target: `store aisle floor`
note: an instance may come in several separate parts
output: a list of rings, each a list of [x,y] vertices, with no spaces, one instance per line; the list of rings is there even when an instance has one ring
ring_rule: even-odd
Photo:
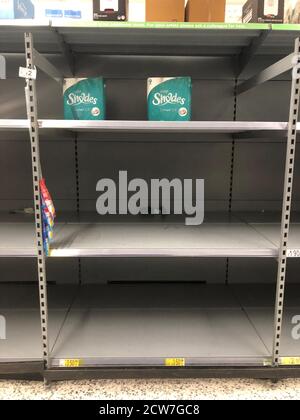
[[[244,380],[218,380],[212,379],[210,380],[123,380],[85,381],[75,382],[66,382],[54,383],[49,387],[45,387],[43,383],[35,382],[7,381],[0,381],[0,400],[9,399],[43,399],[47,400],[64,399],[82,399],[103,400],[124,399],[122,400],[135,399],[193,399],[230,399],[234,400],[243,399],[248,399],[283,400],[287,399],[300,400],[300,379],[280,381],[276,385],[270,381]]]

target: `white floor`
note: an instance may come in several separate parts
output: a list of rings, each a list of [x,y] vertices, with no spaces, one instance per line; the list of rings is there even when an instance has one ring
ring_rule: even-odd
[[[281,381],[274,385],[271,381],[243,380],[179,380],[153,380],[149,381],[141,380],[108,380],[98,381],[64,382],[52,384],[50,387],[45,388],[43,383],[33,382],[0,381],[0,400],[9,399],[24,399],[28,400],[35,399],[53,400],[58,399],[82,399],[105,400],[122,399],[120,400],[139,399],[172,399],[176,400],[187,399],[191,400],[202,399],[227,399],[232,400],[247,399],[284,400],[288,399],[299,400],[300,396],[300,380],[289,380]]]

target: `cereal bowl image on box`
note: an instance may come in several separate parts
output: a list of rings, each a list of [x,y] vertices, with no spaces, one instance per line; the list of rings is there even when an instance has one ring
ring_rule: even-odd
[[[92,109],[92,114],[94,117],[98,117],[100,114],[101,113],[99,108],[97,107],[96,107]]]
[[[179,112],[179,116],[181,117],[185,117],[188,113],[188,112],[187,108],[183,107],[184,108],[180,108],[178,114]]]
[[[148,97],[148,119],[154,121],[187,121],[191,120],[191,93],[192,85],[190,77],[172,77],[168,78],[148,78],[148,87],[147,91]]]

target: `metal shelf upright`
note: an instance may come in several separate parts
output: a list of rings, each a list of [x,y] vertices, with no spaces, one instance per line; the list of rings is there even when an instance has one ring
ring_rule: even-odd
[[[34,201],[35,222],[36,234],[37,265],[38,271],[38,281],[40,304],[41,328],[41,332],[43,351],[43,357],[46,368],[49,362],[48,320],[47,289],[45,254],[43,244],[43,235],[41,201],[40,188],[40,182],[42,178],[41,166],[40,162],[39,141],[38,114],[37,106],[36,85],[35,79],[27,78],[25,90],[26,104],[29,126],[29,130],[31,146],[32,166]],[[34,52],[32,34],[25,32],[25,45],[26,65],[27,69],[33,71],[35,67]]]
[[[274,331],[273,365],[278,366],[280,363],[280,350],[283,316],[287,261],[289,254],[289,242],[290,224],[292,204],[292,198],[296,150],[297,136],[297,125],[299,113],[300,89],[300,71],[299,67],[300,59],[300,48],[299,37],[295,41],[293,67],[290,105],[289,122],[286,156],[284,185],[283,202],[281,228],[281,236],[280,251],[278,265],[277,286]]]

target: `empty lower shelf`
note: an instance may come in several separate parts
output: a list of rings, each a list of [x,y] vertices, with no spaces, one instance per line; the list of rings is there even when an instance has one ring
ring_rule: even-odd
[[[1,363],[17,363],[42,361],[43,357],[42,349],[40,311],[38,293],[38,285],[4,284],[0,284],[0,315],[5,318],[6,330],[6,338],[0,340],[0,374],[1,372]],[[50,345],[53,345],[59,332],[59,329],[65,318],[67,309],[71,303],[75,290],[73,286],[68,286],[67,289],[61,286],[56,288],[55,299],[53,299],[52,288],[49,286],[49,339]]]
[[[52,366],[62,366],[64,359],[79,359],[84,366],[143,365],[151,366],[164,365],[165,358],[186,358],[186,365],[205,364],[255,364],[270,355],[267,349],[229,289],[224,286],[212,286],[190,285],[186,287],[181,285],[145,285],[141,286],[119,285],[87,286],[81,288],[52,350]]]
[[[51,353],[51,367],[64,367],[65,360],[76,360],[83,367],[122,366],[163,366],[168,358],[184,358],[187,366],[262,366],[271,360],[272,350],[274,305],[269,303],[269,296],[274,295],[275,287],[266,285],[266,292],[261,294],[263,286],[247,285],[236,287],[209,285],[121,285],[95,286],[87,285],[80,288],[76,299],[69,312]],[[294,309],[290,307],[287,311],[284,324],[283,355],[296,355],[298,351],[289,335],[288,318]],[[259,298],[258,308],[244,307],[241,301],[251,292]]]
[[[74,285],[48,285],[49,309],[49,339],[52,367],[64,367],[65,360],[78,360],[82,367],[127,366],[164,366],[166,359],[173,358],[184,358],[187,366],[261,366],[270,361],[272,350],[274,317],[275,285],[233,285],[229,286],[196,284],[148,284],[134,285],[125,284],[121,285],[87,285],[79,287]],[[40,317],[37,285],[4,284],[0,286],[0,314],[5,317],[7,325],[7,340],[0,340],[0,374],[2,363],[38,362],[42,360]],[[292,338],[292,318],[300,312],[300,286],[295,284],[287,287],[281,350],[281,356],[300,357],[299,341]]]
[[[235,294],[246,312],[251,322],[255,327],[258,333],[268,349],[272,349],[273,343],[273,332],[270,327],[274,325],[274,312],[275,290],[275,286],[249,285],[245,286],[237,285],[234,289]],[[283,327],[282,331],[280,353],[281,357],[300,357],[300,340],[293,337],[293,331],[297,325],[293,322],[294,317],[299,317],[300,311],[300,285],[287,283],[286,287],[285,304],[285,308],[283,314]]]

